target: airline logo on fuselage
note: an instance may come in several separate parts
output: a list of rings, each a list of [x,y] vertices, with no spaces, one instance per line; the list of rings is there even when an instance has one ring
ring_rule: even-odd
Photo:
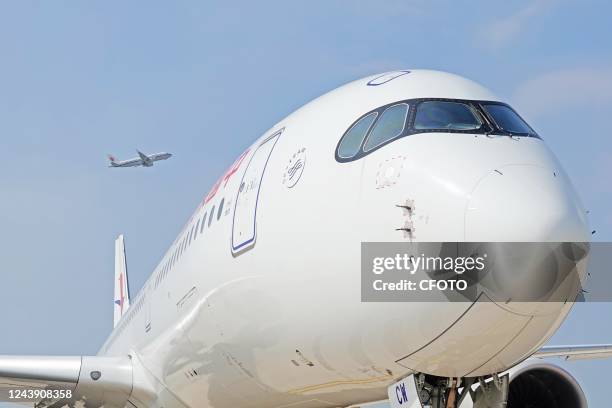
[[[246,151],[242,153],[234,163],[217,181],[213,186],[210,191],[205,198],[203,203],[205,204],[212,200],[215,196],[222,184],[224,189],[230,179],[239,169],[243,161],[251,149],[247,149]]]
[[[283,183],[286,187],[291,188],[295,186],[300,179],[305,167],[306,161],[306,156],[305,154],[306,148],[303,147],[293,154],[285,168],[283,176]]]

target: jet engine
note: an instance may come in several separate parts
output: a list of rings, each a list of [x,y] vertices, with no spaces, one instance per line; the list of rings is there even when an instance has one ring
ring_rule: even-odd
[[[493,376],[487,379],[483,378],[462,378],[458,389],[455,388],[455,379],[419,374],[414,377],[414,383],[408,382],[405,388],[407,395],[417,395],[419,400],[412,407],[442,408],[447,407],[472,408],[584,408],[588,407],[585,395],[577,381],[566,371],[557,365],[532,360],[523,363],[502,374]],[[391,386],[390,400],[394,401],[396,389]],[[410,401],[406,398],[402,399],[398,396],[400,405]],[[404,392],[404,383],[397,389]]]
[[[539,408],[587,408],[587,402],[583,391],[577,381],[568,372],[556,365],[542,362],[530,363],[516,367],[516,371],[510,370],[510,381],[508,395],[507,408],[522,408],[526,407]]]

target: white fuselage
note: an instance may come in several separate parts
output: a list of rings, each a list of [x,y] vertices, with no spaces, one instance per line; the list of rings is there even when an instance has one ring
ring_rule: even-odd
[[[230,168],[197,209],[100,351],[100,355],[133,355],[159,382],[159,406],[221,407],[340,406],[386,398],[386,386],[396,378],[413,371],[448,377],[476,376],[502,372],[532,354],[554,333],[570,310],[572,303],[533,306],[489,303],[361,303],[360,282],[360,244],[369,241],[585,241],[587,228],[583,212],[569,181],[556,159],[539,138],[447,133],[422,133],[400,138],[358,160],[341,163],[333,157],[340,138],[358,117],[380,106],[412,98],[442,98],[497,101],[485,88],[458,76],[432,71],[414,71],[374,86],[367,85],[375,76],[350,83],[317,99],[288,116],[257,140]],[[414,205],[411,237],[400,229],[407,220],[398,205],[408,202]]]

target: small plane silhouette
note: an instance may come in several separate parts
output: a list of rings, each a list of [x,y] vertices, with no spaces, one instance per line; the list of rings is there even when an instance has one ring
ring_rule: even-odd
[[[112,155],[108,155],[109,163],[109,167],[136,167],[138,166],[149,167],[153,166],[154,162],[168,159],[173,155],[170,153],[164,152],[147,155],[137,150],[139,157],[121,161],[120,159],[119,161]]]

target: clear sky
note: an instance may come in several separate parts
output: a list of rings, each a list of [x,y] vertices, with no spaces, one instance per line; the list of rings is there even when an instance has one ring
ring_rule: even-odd
[[[309,100],[348,81],[373,73],[406,68],[431,68],[461,74],[484,84],[510,102],[540,133],[565,166],[589,210],[596,240],[612,241],[612,138],[610,134],[612,115],[612,3],[607,1],[485,1],[367,0],[281,1],[274,2],[136,1],[38,2],[24,0],[0,3],[0,315],[2,323],[0,354],[95,354],[112,327],[113,241],[117,234],[125,232],[132,294],[137,292],[178,231],[220,173],[263,131]],[[578,305],[553,340],[555,344],[612,342],[612,304]],[[593,407],[607,407],[612,360],[564,364],[582,382]],[[104,154],[133,157],[136,147],[146,152],[171,151],[176,157],[150,169],[107,169]]]

